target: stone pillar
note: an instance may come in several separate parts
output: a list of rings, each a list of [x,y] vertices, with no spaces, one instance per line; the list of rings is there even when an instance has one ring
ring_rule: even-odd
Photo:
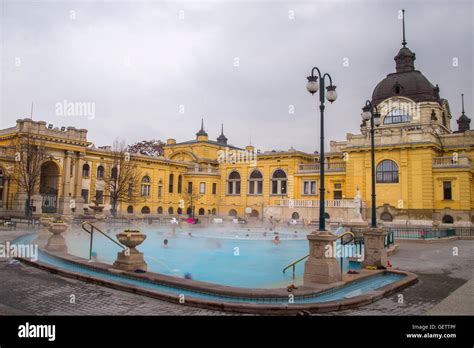
[[[339,264],[336,258],[336,251],[334,248],[337,237],[336,235],[328,231],[314,231],[307,236],[310,248],[310,254],[308,259],[305,263],[304,277],[303,281],[305,285],[309,285],[312,283],[319,283],[328,284],[338,282],[342,280],[342,277]]]
[[[82,196],[82,186],[83,172],[84,158],[85,154],[81,153],[78,153],[77,156],[78,157],[76,162],[75,175],[74,190],[73,194],[74,196],[76,209],[75,210],[75,214],[82,214],[84,206],[84,200]]]
[[[63,186],[62,195],[59,199],[60,205],[61,205],[58,210],[64,214],[71,214],[70,203],[71,198],[72,200],[71,187],[71,181],[70,168],[72,159],[71,156],[75,153],[72,151],[65,151],[65,157],[63,163],[64,163],[63,168],[63,183],[62,181]]]
[[[387,266],[387,252],[384,245],[385,233],[384,228],[368,228],[363,231],[364,239],[364,247],[365,257],[362,266]]]

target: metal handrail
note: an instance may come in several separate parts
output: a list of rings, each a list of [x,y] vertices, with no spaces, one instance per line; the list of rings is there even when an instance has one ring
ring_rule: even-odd
[[[125,247],[110,237],[100,229],[89,221],[84,221],[81,225],[82,229],[91,235],[90,240],[90,251],[89,260],[93,259],[92,258],[93,235],[94,229],[96,230],[113,242],[119,246],[123,249],[127,249]],[[89,230],[84,226],[88,225],[92,228]]]
[[[338,236],[336,239],[341,239],[341,241],[342,245],[345,245],[351,242],[355,239],[355,236],[353,232],[347,231]],[[293,277],[294,279],[295,275],[295,268],[296,264],[297,264],[310,256],[310,254],[307,255],[291,263],[283,269],[283,273],[285,273],[288,268],[292,267]],[[344,243],[344,242],[342,239],[345,235],[351,235],[352,238]]]

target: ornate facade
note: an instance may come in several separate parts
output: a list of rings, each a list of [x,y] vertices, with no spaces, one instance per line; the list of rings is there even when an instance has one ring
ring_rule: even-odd
[[[387,75],[374,89],[372,100],[380,112],[382,118],[375,134],[375,146],[377,205],[378,218],[386,221],[397,220],[431,220],[443,223],[467,224],[474,223],[474,186],[472,161],[474,156],[474,131],[470,130],[470,120],[463,111],[458,120],[459,130],[451,130],[451,114],[448,101],[440,97],[440,88],[434,85],[419,71],[415,69],[415,55],[404,43],[395,58],[396,72]],[[318,155],[295,150],[259,152],[252,145],[241,148],[229,145],[223,130],[216,141],[210,140],[202,123],[195,140],[180,142],[168,138],[162,158],[132,154],[131,160],[137,162],[142,178],[139,203],[118,205],[119,214],[128,216],[143,215],[173,216],[191,214],[191,206],[183,201],[183,194],[189,190],[199,195],[192,204],[198,216],[235,216],[261,218],[281,214],[280,218],[318,218],[319,163]],[[87,140],[87,130],[71,127],[60,129],[47,126],[46,122],[20,119],[15,126],[0,131],[0,211],[6,214],[23,211],[25,196],[5,174],[7,169],[16,166],[14,158],[5,149],[27,131],[46,143],[50,157],[42,164],[40,181],[32,202],[35,213],[84,214],[95,197],[105,206],[105,214],[110,210],[108,188],[104,186],[104,178],[111,175],[112,167],[109,148],[97,148]],[[326,163],[326,197],[331,208],[353,207],[350,203],[359,192],[367,212],[370,208],[371,186],[370,138],[369,125],[362,122],[359,134],[347,134],[345,141],[331,141]],[[330,219],[344,218],[341,214]]]

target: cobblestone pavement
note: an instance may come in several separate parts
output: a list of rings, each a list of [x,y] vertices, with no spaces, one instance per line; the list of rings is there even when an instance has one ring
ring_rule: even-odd
[[[224,315],[225,313],[185,306],[124,292],[55,275],[26,265],[12,263],[8,260],[0,260],[0,314],[69,315]],[[436,244],[402,244],[397,254],[390,257],[393,266],[416,273],[419,277],[418,283],[393,295],[358,309],[327,313],[331,315],[411,315],[424,314],[468,280],[473,278],[472,266],[474,251],[474,241],[463,240]],[[10,238],[17,234],[0,232],[0,242]],[[71,295],[75,295],[75,304],[70,303]],[[453,255],[453,248],[458,248],[458,255]]]

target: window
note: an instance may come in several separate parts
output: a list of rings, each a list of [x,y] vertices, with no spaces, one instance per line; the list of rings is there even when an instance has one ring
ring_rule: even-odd
[[[316,195],[317,193],[316,181],[314,180],[306,180],[304,181],[303,182],[303,195]]]
[[[406,123],[411,121],[411,118],[409,114],[405,111],[401,109],[395,108],[397,109],[392,109],[384,118],[383,124],[391,124]]]
[[[111,170],[111,179],[117,179],[118,177],[118,169],[117,167],[113,167]]]
[[[334,199],[342,199],[342,184],[340,183],[335,183],[334,186]]]
[[[133,212],[133,205],[132,207],[131,205],[127,207],[127,212],[128,214],[132,214]]]
[[[178,207],[177,212],[178,215],[181,215],[182,213],[182,208]]]
[[[82,199],[83,197],[84,203],[88,203],[89,190],[87,189],[82,189],[81,194]]]
[[[442,219],[442,223],[449,224],[453,224],[454,222],[454,220],[452,216],[450,215],[444,215]]]
[[[232,217],[236,217],[237,215],[237,211],[235,209],[231,209],[228,214],[228,215]]]
[[[271,181],[271,193],[275,195],[286,195],[287,191],[287,178],[286,174],[283,170],[279,169],[278,169],[273,173]]]
[[[163,209],[161,206],[157,208],[157,213],[161,215],[162,213],[163,215]]]
[[[104,179],[105,171],[104,166],[101,165],[97,167],[97,179]]]
[[[216,210],[217,209],[213,208],[211,213],[212,215],[216,215]]]
[[[443,199],[446,200],[452,200],[452,186],[451,181],[443,181]]]
[[[188,207],[186,211],[187,216],[188,215],[192,215],[192,208],[190,207]]]
[[[292,215],[292,219],[294,220],[298,220],[300,217],[298,212],[293,212]]]
[[[173,174],[170,174],[169,177],[169,193],[173,193],[174,176]]]
[[[204,182],[200,182],[199,191],[200,194],[205,194],[206,190],[206,183]]]
[[[376,172],[376,179],[377,183],[399,183],[398,167],[396,163],[394,161],[390,160],[383,160],[377,165]]]
[[[141,184],[141,196],[144,197],[149,197],[150,195],[151,184],[150,181],[151,181],[149,177],[148,176],[144,176],[142,179]]]
[[[237,171],[233,171],[229,174],[228,179],[228,184],[227,182],[228,187],[227,194],[232,195],[240,195],[241,182],[241,178],[239,173]]]
[[[263,192],[263,177],[262,173],[258,170],[253,170],[255,171],[252,171],[249,177],[249,194],[261,195]]]
[[[173,208],[171,207],[169,207],[168,212],[168,214],[172,215],[173,213]]]
[[[144,214],[150,214],[150,208],[148,206],[144,206],[143,208],[142,206],[141,213]]]
[[[213,183],[212,186],[212,194],[215,194],[213,195],[217,194],[217,183]]]
[[[70,167],[70,177],[73,177],[74,168],[74,164],[73,160],[71,160]]]
[[[205,215],[205,211],[204,208],[200,208],[198,212],[199,215]]]
[[[133,182],[130,182],[128,188],[128,196],[131,197],[132,197],[133,193]]]
[[[104,196],[103,195],[103,191],[101,190],[96,190],[96,200],[98,203],[99,204],[103,204],[103,200]]]
[[[178,186],[177,190],[179,194],[180,193],[182,192],[182,175],[179,175],[178,178]]]
[[[161,198],[162,196],[162,186],[160,186],[162,185],[158,186],[158,197]]]
[[[193,184],[192,182],[188,182],[188,193],[192,193],[193,191]]]
[[[85,163],[83,166],[83,172],[82,174],[84,178],[88,178],[90,175],[90,168],[89,164]]]

